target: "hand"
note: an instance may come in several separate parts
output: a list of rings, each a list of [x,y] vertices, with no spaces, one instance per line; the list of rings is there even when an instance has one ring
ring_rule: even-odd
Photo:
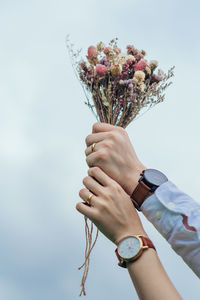
[[[101,168],[106,174],[119,183],[128,194],[131,195],[138,183],[138,180],[142,171],[147,168],[141,163],[137,157],[129,138],[127,133],[123,128],[104,123],[95,123],[93,126],[92,134],[88,135],[86,139],[87,148],[85,152],[86,156],[86,160],[89,167],[97,166]],[[94,152],[92,152],[92,146],[95,142]]]
[[[117,245],[119,240],[128,235],[135,235],[139,234],[147,236],[144,230],[138,215],[134,207],[130,198],[118,183],[117,183],[107,175],[98,167],[96,167],[89,169],[88,176],[83,179],[83,182],[86,188],[79,191],[79,196],[86,202],[90,194],[94,194],[91,200],[91,206],[85,205],[87,204],[81,202],[77,203],[76,208],[78,211],[88,217],[99,229],[103,234],[113,242]]]

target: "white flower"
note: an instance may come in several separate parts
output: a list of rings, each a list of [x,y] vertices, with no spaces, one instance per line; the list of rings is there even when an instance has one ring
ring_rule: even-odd
[[[134,60],[135,59],[133,55],[119,54],[117,58],[117,62],[122,65],[126,63],[128,59],[129,60]]]

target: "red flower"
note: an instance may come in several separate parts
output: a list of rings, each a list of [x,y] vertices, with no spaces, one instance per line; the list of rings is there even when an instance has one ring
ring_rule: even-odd
[[[88,58],[92,58],[97,56],[98,54],[97,50],[95,46],[90,46],[88,49]]]
[[[104,76],[105,75],[107,71],[107,67],[106,66],[101,64],[97,64],[96,67],[96,74],[100,76]]]
[[[134,70],[137,71],[142,70],[142,71],[146,68],[147,64],[146,61],[142,60],[139,61],[139,62],[134,65]]]

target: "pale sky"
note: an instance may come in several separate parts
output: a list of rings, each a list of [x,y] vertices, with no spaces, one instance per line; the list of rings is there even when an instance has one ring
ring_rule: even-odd
[[[199,185],[200,181],[199,169],[200,165],[199,118],[200,105],[199,92],[199,56],[200,48],[199,33],[200,23],[199,16],[200,6],[199,1],[160,1],[154,0],[132,1],[52,0],[34,0],[25,1],[1,0],[0,5],[0,192],[0,300],[78,300],[81,273],[76,269],[83,262],[84,250],[84,225],[83,218],[75,209],[75,205],[79,200],[78,194],[87,171],[84,152],[85,148],[85,138],[91,131],[91,127],[95,120],[92,114],[83,103],[85,99],[79,83],[74,75],[65,46],[65,37],[69,33],[77,48],[82,47],[85,52],[88,46],[102,40],[106,42],[117,36],[122,50],[128,43],[147,50],[147,59],[158,59],[160,67],[166,71],[172,64],[176,66],[173,86],[167,90],[165,102],[159,105],[130,125],[127,129],[140,160],[148,167],[156,168],[164,172],[168,178],[196,200],[200,201]],[[138,299],[126,270],[119,268],[114,252],[115,246],[101,235],[91,257],[91,264],[86,287],[88,300],[113,299]],[[173,251],[152,225],[142,218],[146,231],[155,244],[160,258],[169,276],[184,299],[194,300],[200,292],[199,279]]]

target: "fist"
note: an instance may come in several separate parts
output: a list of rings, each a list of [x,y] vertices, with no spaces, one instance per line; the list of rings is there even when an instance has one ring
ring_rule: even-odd
[[[93,126],[92,133],[86,137],[86,143],[87,147],[85,151],[86,157],[86,161],[89,167],[94,167],[96,166],[102,169],[107,175],[120,184],[123,189],[130,195],[131,195],[138,183],[138,180],[142,171],[146,169],[146,168],[139,160],[131,143],[127,133],[123,128],[104,123],[95,123]]]

